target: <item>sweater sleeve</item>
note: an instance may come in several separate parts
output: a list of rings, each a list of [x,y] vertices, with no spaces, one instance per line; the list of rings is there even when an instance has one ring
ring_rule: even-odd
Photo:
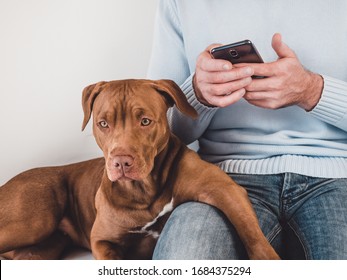
[[[195,94],[192,84],[192,78],[194,74],[190,70],[185,51],[183,35],[176,4],[176,1],[170,0],[160,0],[156,17],[152,52],[147,75],[148,79],[170,79],[174,81],[179,85],[186,96],[189,103],[196,109],[199,114],[197,119],[193,120],[185,116],[174,107],[168,111],[168,118],[171,130],[176,135],[186,144],[190,144],[199,138],[204,132],[208,126],[217,108],[211,108],[204,105],[197,100]]]
[[[347,83],[343,81],[339,80],[323,75],[324,81],[324,86],[321,98],[319,102],[315,108],[311,112],[312,115],[321,120],[345,131],[347,131]]]

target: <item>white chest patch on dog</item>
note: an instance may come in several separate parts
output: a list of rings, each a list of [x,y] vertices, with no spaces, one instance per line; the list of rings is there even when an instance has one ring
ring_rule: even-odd
[[[156,239],[160,236],[159,232],[151,230],[148,230],[148,228],[155,224],[159,218],[172,211],[174,203],[173,202],[173,197],[170,202],[164,206],[162,210],[152,221],[148,223],[138,231],[131,231],[131,233],[147,233],[147,235],[153,235],[151,236]]]

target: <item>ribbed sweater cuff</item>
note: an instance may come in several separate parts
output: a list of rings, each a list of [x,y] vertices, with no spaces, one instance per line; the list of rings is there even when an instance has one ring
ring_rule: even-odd
[[[323,76],[324,80],[324,86],[322,96],[319,102],[315,108],[311,112],[311,114],[325,122],[338,126],[341,121],[346,117],[347,111],[347,83],[327,76]]]
[[[209,107],[201,103],[197,98],[194,90],[192,81],[194,74],[194,72],[181,86],[182,91],[184,92],[186,96],[188,101],[194,108],[198,113],[199,115],[203,115],[211,113],[219,109],[216,107]]]

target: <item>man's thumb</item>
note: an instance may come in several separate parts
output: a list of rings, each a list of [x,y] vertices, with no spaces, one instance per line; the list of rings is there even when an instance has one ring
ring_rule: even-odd
[[[283,43],[281,34],[277,33],[275,33],[272,38],[272,47],[275,51],[277,54],[279,58],[292,57],[292,58],[297,56],[296,55],[293,50],[292,50],[284,43]]]

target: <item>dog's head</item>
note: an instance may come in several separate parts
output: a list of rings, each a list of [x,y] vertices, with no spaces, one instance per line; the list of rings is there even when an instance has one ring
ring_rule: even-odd
[[[181,90],[173,81],[167,80],[152,81],[148,80],[119,80],[121,81],[100,82],[86,87],[83,92],[82,102],[84,113],[83,130],[93,114],[93,132],[97,143],[102,150],[106,161],[106,168],[108,176],[111,181],[122,180],[141,180],[147,177],[153,168],[155,157],[163,150],[169,141],[170,133],[166,115],[168,108],[174,105],[183,113],[193,118],[197,117],[196,111],[190,106]]]

